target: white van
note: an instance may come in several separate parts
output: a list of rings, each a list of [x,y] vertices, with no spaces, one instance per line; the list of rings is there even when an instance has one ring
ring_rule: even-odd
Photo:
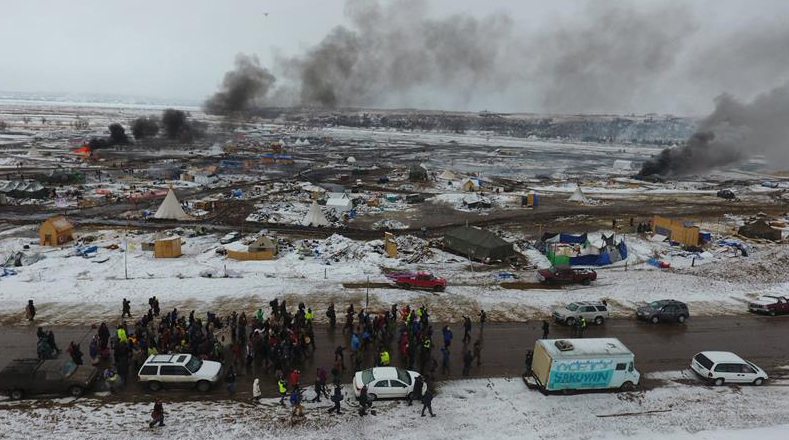
[[[532,378],[525,378],[527,382],[545,391],[584,390],[593,389],[614,389],[631,390],[639,383],[640,374],[634,367],[634,354],[616,338],[590,338],[588,339],[564,339],[560,340],[544,339],[536,341],[533,354],[532,369]]]
[[[704,379],[718,386],[728,383],[751,383],[758,386],[768,379],[768,375],[763,370],[752,363],[741,358],[735,354],[730,352],[712,351],[707,351],[696,354],[691,362],[691,368]]]

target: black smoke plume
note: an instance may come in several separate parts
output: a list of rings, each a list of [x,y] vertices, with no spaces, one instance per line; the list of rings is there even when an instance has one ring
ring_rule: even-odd
[[[701,122],[696,132],[684,146],[663,150],[658,156],[644,163],[638,176],[649,176],[653,175],[674,176],[702,172],[718,167],[737,164],[755,155],[764,155],[772,166],[786,166],[789,162],[789,82],[757,97],[751,103],[743,103],[726,94],[719,96],[715,102],[715,110]]]
[[[165,135],[171,139],[179,139],[185,141],[189,141],[202,135],[202,129],[189,120],[189,116],[185,111],[174,109],[164,109],[161,119]]]
[[[132,133],[135,139],[142,139],[148,137],[155,137],[159,131],[159,125],[155,117],[140,117],[133,120],[131,127]]]
[[[125,132],[125,130],[120,123],[113,123],[108,126],[110,134],[109,138],[91,138],[87,145],[93,150],[105,148],[117,145],[128,145],[130,142],[128,137]]]
[[[219,91],[204,102],[204,109],[208,114],[227,115],[245,111],[251,108],[258,98],[265,97],[275,82],[275,77],[267,70],[261,67],[257,56],[249,56],[242,54],[237,54],[235,62],[235,69],[226,73],[224,77]]]
[[[110,124],[108,128],[110,132],[110,141],[115,145],[124,145],[129,144],[129,139],[125,132],[124,127],[119,123]]]

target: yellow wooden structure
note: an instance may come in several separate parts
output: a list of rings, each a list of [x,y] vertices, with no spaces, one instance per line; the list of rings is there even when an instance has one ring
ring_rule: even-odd
[[[169,237],[165,238],[156,239],[154,243],[154,258],[177,258],[182,255],[181,246],[181,237]]]
[[[653,231],[658,234],[667,236],[673,242],[686,246],[697,246],[701,243],[699,235],[700,231],[699,227],[691,223],[659,216],[655,216],[653,222]]]
[[[247,250],[236,248],[232,246],[227,247],[227,256],[229,258],[241,261],[251,261],[274,260],[278,252],[278,245],[275,241],[267,237],[262,237],[245,249]]]
[[[384,233],[385,248],[388,258],[397,258],[398,254],[397,244],[396,243],[395,238],[393,234],[388,232]]]
[[[59,246],[73,240],[73,233],[74,227],[64,216],[58,216],[46,220],[40,227],[39,233],[40,237],[40,245],[45,246]]]

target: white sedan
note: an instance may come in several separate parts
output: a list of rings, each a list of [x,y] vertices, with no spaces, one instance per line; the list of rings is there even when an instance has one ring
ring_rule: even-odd
[[[368,390],[368,397],[372,400],[391,398],[404,398],[414,391],[414,385],[416,378],[420,376],[419,373],[395,367],[377,367],[357,372],[354,377],[353,382],[356,397],[359,397],[363,386],[367,384]],[[423,381],[422,392],[424,393],[427,389],[427,385]]]

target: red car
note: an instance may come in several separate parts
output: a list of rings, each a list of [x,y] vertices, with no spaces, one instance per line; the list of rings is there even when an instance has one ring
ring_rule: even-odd
[[[789,298],[781,296],[769,295],[765,295],[749,303],[748,308],[752,313],[767,314],[772,316],[789,313]]]
[[[546,284],[560,283],[567,284],[579,283],[585,285],[589,285],[591,281],[595,281],[597,277],[596,271],[590,269],[586,269],[566,267],[553,267],[549,269],[543,269],[538,271],[538,278],[541,283]]]
[[[430,273],[424,272],[420,272],[416,273],[403,273],[386,275],[388,278],[395,282],[396,286],[406,289],[416,288],[421,289],[428,289],[438,291],[443,291],[446,286],[446,280],[443,278],[436,277]]]

